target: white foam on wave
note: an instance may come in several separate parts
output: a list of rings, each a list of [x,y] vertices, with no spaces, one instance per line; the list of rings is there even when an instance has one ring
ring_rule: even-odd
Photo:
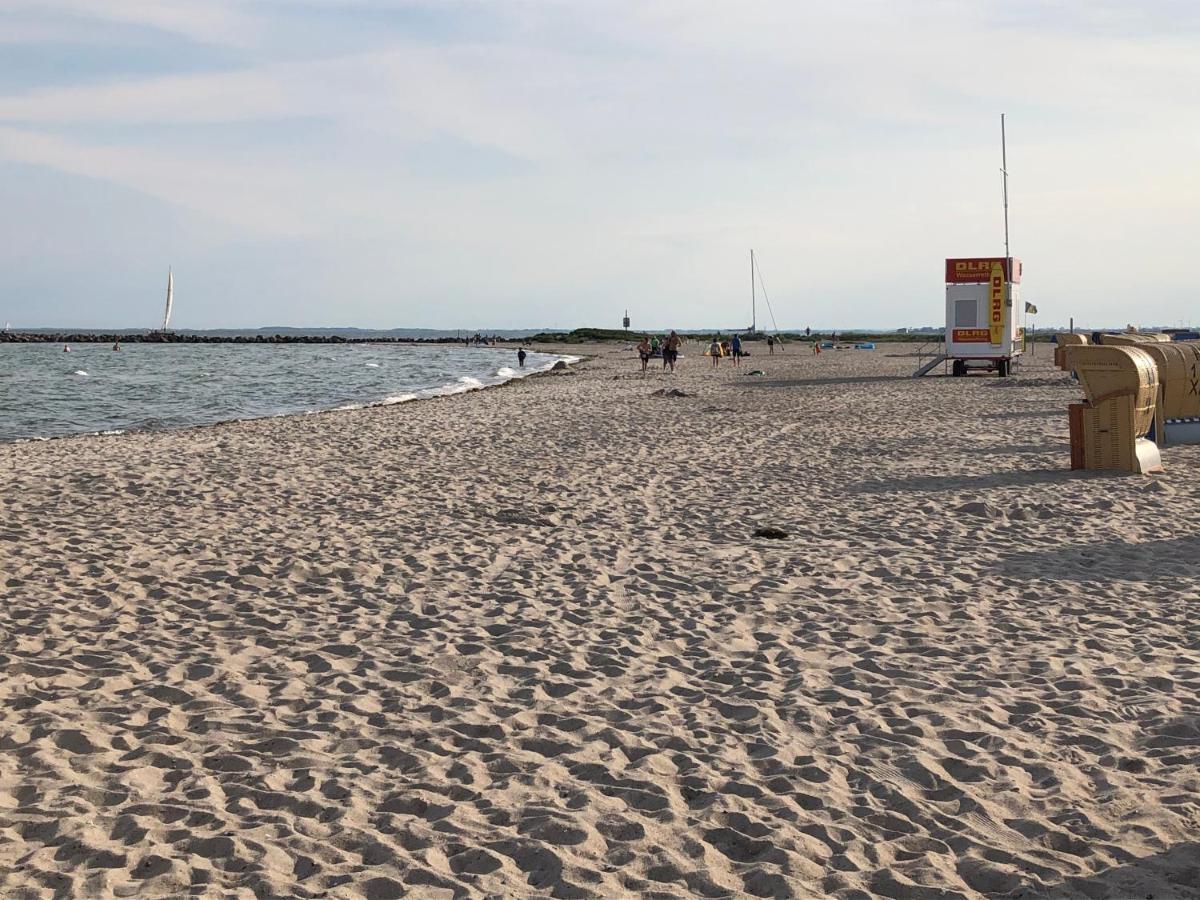
[[[417,399],[417,394],[413,393],[406,393],[384,398],[378,405],[392,405],[411,401]]]
[[[88,373],[83,370],[75,370],[72,374],[76,376],[88,377]]]
[[[367,408],[393,405],[417,399],[419,395],[415,393],[404,393],[386,397],[378,401],[366,402],[353,402],[333,407],[333,411],[344,411],[359,410]],[[315,414],[324,411],[318,409],[305,412],[308,414]]]
[[[367,362],[369,363],[365,363],[365,367],[377,368],[381,367],[379,363],[373,363]]]
[[[487,386],[480,380],[471,376],[461,376],[455,383],[424,389],[413,395],[413,399],[425,399],[455,395],[481,389]]]
[[[126,429],[111,429],[105,430],[82,432],[71,434],[64,434],[51,436],[45,435],[35,435],[13,439],[7,443],[19,444],[29,442],[44,442],[78,437],[97,436],[113,436],[122,435],[127,433]]]
[[[504,366],[497,370],[496,374],[498,377],[509,378],[515,377],[519,374],[510,367]]]

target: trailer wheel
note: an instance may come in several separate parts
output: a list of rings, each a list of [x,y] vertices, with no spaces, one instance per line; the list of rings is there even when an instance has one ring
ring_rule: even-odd
[[[1005,378],[1009,376],[1011,370],[1010,368],[1011,364],[1009,360],[1005,359],[998,360],[997,367],[998,377]]]
[[[952,376],[957,377],[961,377],[967,375],[967,368],[965,360],[960,359],[956,359],[952,366]]]

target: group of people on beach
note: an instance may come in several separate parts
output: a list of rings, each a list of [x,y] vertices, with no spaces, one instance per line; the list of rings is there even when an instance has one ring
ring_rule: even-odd
[[[713,338],[709,350],[709,355],[711,359],[711,367],[715,369],[719,366],[720,361],[723,356],[731,356],[734,367],[740,367],[743,351],[740,335],[734,334],[728,342],[720,340],[719,336]],[[771,353],[773,353],[773,337],[768,337],[771,344]]]
[[[657,336],[652,337],[644,335],[637,347],[643,373],[647,372],[650,359],[654,356],[661,354],[664,369],[674,372],[680,349],[683,343],[682,339],[674,329],[661,342]]]
[[[650,361],[654,357],[661,355],[664,370],[674,371],[683,338],[673,330],[661,340],[658,336],[644,335],[636,346],[641,364],[643,374],[647,373]],[[722,357],[730,357],[735,367],[740,367],[742,358],[746,355],[740,335],[735,334],[728,340],[722,340],[720,335],[714,336],[706,353],[711,359],[711,368],[717,368]],[[767,335],[766,340],[769,355],[774,355],[775,351],[776,339],[774,335]]]

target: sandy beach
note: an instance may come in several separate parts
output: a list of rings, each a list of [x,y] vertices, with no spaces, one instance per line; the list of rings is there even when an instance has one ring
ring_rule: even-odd
[[[1163,448],[1163,477],[1070,473],[1066,407],[1079,393],[1042,347],[1016,378],[912,379],[914,347],[760,356],[713,372],[692,342],[676,374],[641,377],[634,353],[616,345],[590,345],[575,369],[469,394],[394,406],[164,432],[0,445],[0,895],[7,897],[481,897],[1194,898],[1200,896],[1200,536],[1200,446]],[[755,537],[769,525],[787,537]]]

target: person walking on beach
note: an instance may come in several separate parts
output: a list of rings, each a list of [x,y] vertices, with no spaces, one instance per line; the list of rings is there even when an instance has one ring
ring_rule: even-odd
[[[644,375],[648,372],[648,363],[653,351],[651,341],[647,336],[644,336],[637,346],[642,371]]]
[[[525,350],[523,347],[518,350],[517,358],[518,358],[519,367],[524,368],[525,362],[527,355]]]
[[[711,368],[716,369],[719,365],[722,352],[721,345],[718,337],[714,337],[710,345],[709,352],[711,359]]]
[[[775,340],[773,335],[768,335],[767,340],[769,355],[773,355],[775,350]]]
[[[740,367],[740,362],[742,355],[742,346],[739,334],[733,334],[731,341],[731,353],[734,367]]]
[[[671,330],[664,346],[664,365],[669,364],[670,370],[673,374],[682,340],[675,330]]]

